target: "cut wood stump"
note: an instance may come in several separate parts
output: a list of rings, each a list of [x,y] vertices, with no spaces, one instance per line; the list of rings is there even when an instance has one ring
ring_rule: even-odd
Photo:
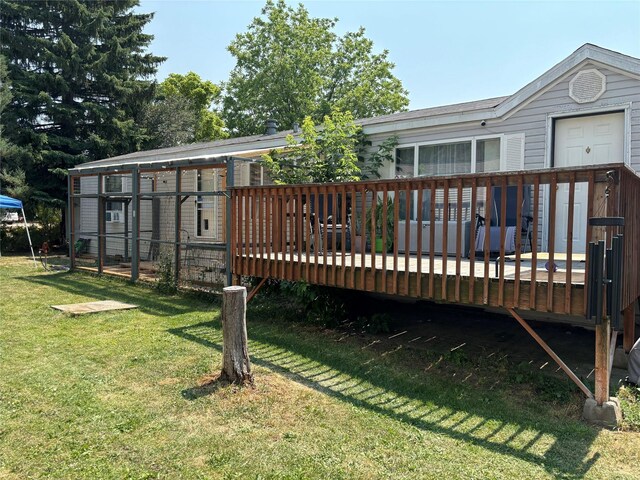
[[[222,323],[223,335],[223,365],[220,379],[242,385],[253,385],[253,378],[247,344],[246,313],[246,306],[247,292],[245,287],[237,286],[230,286],[223,289]]]

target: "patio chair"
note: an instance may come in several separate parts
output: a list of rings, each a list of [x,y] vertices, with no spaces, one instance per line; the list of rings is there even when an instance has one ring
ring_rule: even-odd
[[[521,252],[532,251],[532,224],[533,218],[531,214],[531,185],[523,185],[523,198],[521,212],[521,231],[517,233],[517,186],[507,186],[505,225],[505,236],[501,239],[501,212],[502,192],[501,187],[492,187],[492,207],[491,223],[487,227],[485,217],[476,213],[476,223],[475,250],[476,256],[484,257],[485,247],[485,241],[489,240],[489,256],[494,257],[500,254],[503,244],[505,254],[515,254],[517,242],[517,235],[520,235],[521,243]]]
[[[317,218],[315,213],[311,213],[309,217],[310,239],[312,250],[315,253],[321,255],[324,253],[323,243],[323,239],[324,225],[319,217]]]

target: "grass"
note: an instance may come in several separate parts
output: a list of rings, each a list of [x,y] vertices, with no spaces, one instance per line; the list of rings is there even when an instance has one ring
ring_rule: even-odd
[[[221,366],[220,300],[181,295],[166,296],[148,288],[82,274],[36,272],[23,257],[1,257],[0,266],[0,478],[190,478],[294,479],[301,478],[637,478],[640,473],[640,434],[629,431],[610,431],[593,428],[578,420],[582,398],[572,391],[556,400],[536,397],[524,374],[491,390],[492,376],[507,370],[505,365],[482,365],[487,377],[471,385],[464,381],[466,371],[476,367],[460,353],[437,358],[404,348],[385,349],[372,335],[352,335],[336,330],[324,330],[292,322],[296,314],[275,299],[253,300],[248,313],[249,348],[256,378],[256,388],[218,387],[207,382]],[[73,317],[52,310],[48,305],[107,299],[139,304],[140,309]],[[630,414],[629,427],[640,418],[635,392],[626,389],[623,400]]]

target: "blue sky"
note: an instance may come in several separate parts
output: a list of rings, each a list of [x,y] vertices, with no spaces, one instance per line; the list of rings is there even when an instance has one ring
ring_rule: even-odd
[[[395,74],[409,91],[410,109],[416,109],[512,94],[588,42],[635,57],[640,57],[640,1],[496,1],[492,2],[476,1],[319,1],[302,1],[313,17],[338,17],[336,32],[340,34],[364,26],[377,51],[387,49],[391,60],[396,64]],[[150,51],[169,58],[158,70],[159,81],[171,73],[197,72],[201,77],[217,83],[226,80],[235,60],[225,49],[237,33],[242,32],[260,12],[264,1],[180,0],[141,0],[140,11],[157,13],[145,30],[155,36]]]

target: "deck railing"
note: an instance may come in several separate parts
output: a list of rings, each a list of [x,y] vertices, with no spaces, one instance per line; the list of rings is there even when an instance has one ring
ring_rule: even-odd
[[[625,216],[625,257],[637,267],[640,254],[637,240],[640,233],[640,177],[621,164],[508,173],[474,174],[328,184],[314,184],[233,188],[231,195],[232,224],[230,234],[232,270],[235,275],[267,277],[449,302],[509,307],[583,316],[585,307],[584,282],[589,265],[584,256],[589,241],[605,237],[605,232],[586,227],[588,216]],[[640,268],[626,268],[622,304],[628,305],[640,296]],[[489,239],[481,243],[479,235]]]

